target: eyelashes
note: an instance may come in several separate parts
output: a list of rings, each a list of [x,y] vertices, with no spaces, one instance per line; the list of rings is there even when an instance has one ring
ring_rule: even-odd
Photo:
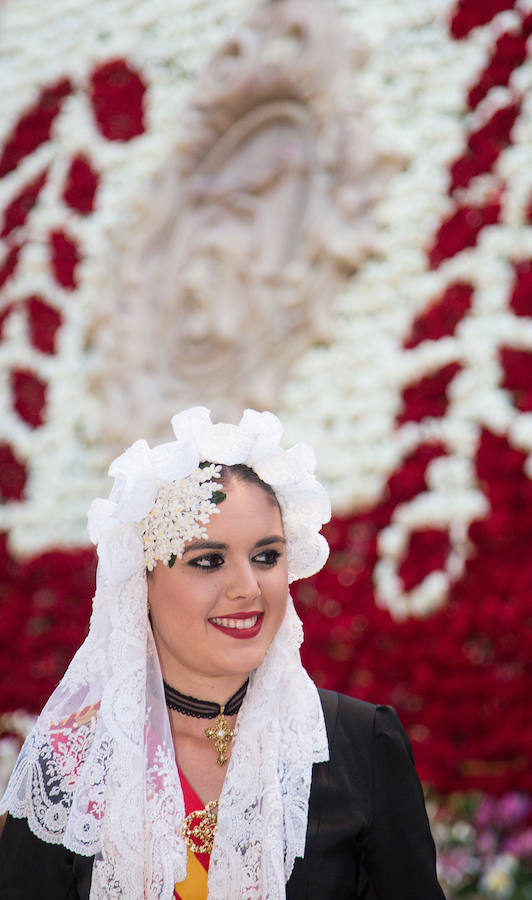
[[[223,557],[218,553],[207,553],[190,560],[187,564],[189,566],[207,571],[211,571],[220,567],[224,561]]]
[[[282,555],[277,549],[269,548],[261,551],[252,558],[253,562],[269,567],[274,566]]]
[[[196,557],[187,562],[188,566],[207,572],[217,570],[226,563],[223,554],[211,552]],[[251,562],[264,568],[271,568],[275,566],[282,555],[277,549],[268,548],[255,553],[251,558]]]

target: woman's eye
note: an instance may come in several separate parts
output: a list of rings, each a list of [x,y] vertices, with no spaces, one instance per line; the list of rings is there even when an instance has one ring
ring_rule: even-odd
[[[205,570],[212,570],[221,566],[224,561],[223,557],[217,553],[210,553],[195,558],[189,561],[188,565]]]
[[[253,562],[264,565],[268,566],[272,566],[276,564],[282,554],[278,550],[274,549],[268,549],[260,552],[253,557]]]

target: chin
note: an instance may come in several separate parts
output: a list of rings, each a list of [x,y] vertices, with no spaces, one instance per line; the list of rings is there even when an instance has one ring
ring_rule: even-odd
[[[263,660],[267,651],[267,647],[259,649],[247,651],[238,655],[238,659],[228,663],[226,670],[227,674],[247,676],[252,671],[259,667]]]

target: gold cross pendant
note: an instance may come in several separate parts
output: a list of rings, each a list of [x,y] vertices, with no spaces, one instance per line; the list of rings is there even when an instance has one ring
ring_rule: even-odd
[[[235,736],[235,730],[228,728],[226,720],[224,716],[224,706],[221,706],[219,714],[211,727],[205,729],[204,733],[208,739],[213,741],[218,754],[217,761],[218,765],[223,766],[228,760],[227,750],[230,742]]]

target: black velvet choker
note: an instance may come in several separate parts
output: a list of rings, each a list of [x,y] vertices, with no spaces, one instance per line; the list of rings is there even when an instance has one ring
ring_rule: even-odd
[[[236,714],[240,709],[247,690],[249,678],[244,683],[228,701],[224,706],[214,702],[201,700],[183,694],[163,681],[166,704],[170,708],[188,716],[199,718],[214,719],[221,714],[228,716]]]

